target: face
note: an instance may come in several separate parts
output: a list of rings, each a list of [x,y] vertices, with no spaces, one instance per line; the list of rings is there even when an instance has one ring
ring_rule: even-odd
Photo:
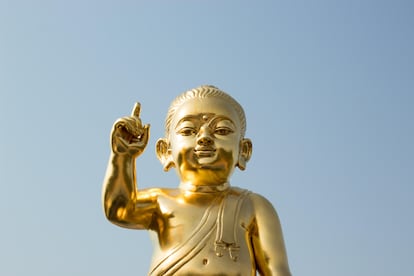
[[[169,152],[172,158],[180,178],[182,182],[197,185],[219,185],[227,181],[233,171],[238,160],[241,137],[241,129],[239,117],[236,112],[227,101],[216,97],[212,97],[203,99],[197,98],[188,100],[180,106],[173,118],[168,137],[170,145]]]

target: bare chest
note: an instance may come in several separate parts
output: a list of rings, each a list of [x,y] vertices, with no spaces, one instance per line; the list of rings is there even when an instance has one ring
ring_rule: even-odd
[[[198,200],[194,202],[169,199],[160,200],[160,208],[162,213],[161,224],[158,233],[158,243],[154,244],[155,249],[152,267],[153,273],[150,275],[169,275],[168,270],[176,275],[254,275],[255,270],[252,252],[245,214],[240,214],[243,204],[240,196],[227,196],[208,201]]]

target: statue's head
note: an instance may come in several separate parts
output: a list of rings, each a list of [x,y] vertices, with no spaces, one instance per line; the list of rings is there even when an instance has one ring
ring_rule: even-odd
[[[196,185],[215,185],[227,181],[236,166],[244,170],[247,162],[250,158],[252,150],[252,145],[249,139],[244,138],[246,127],[246,119],[243,109],[237,101],[229,95],[215,87],[206,85],[185,92],[177,97],[170,106],[165,123],[165,138],[158,140],[156,147],[157,155],[166,170],[175,166],[182,182],[190,182]]]
[[[246,120],[244,111],[240,104],[232,97],[228,94],[214,86],[210,85],[204,85],[185,92],[175,98],[171,104],[169,108],[165,122],[165,127],[166,137],[169,136],[171,124],[174,116],[182,104],[189,100],[199,98],[197,99],[211,98],[213,97],[222,99],[228,103],[228,108],[233,108],[236,112],[239,118],[238,118],[241,124],[241,135],[244,137],[246,130]]]

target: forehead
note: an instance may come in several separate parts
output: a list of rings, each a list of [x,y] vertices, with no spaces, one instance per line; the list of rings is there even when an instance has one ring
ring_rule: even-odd
[[[178,107],[173,117],[173,127],[179,121],[188,116],[195,116],[203,114],[209,114],[222,116],[226,117],[235,123],[240,128],[240,120],[238,114],[235,109],[229,101],[218,97],[209,97],[207,98],[196,98],[187,100],[182,104]]]

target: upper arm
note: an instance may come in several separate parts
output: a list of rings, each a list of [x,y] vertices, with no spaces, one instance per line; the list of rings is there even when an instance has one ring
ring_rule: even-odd
[[[119,226],[127,228],[136,229],[149,229],[159,209],[158,206],[158,199],[159,193],[158,189],[147,189],[143,190],[139,190],[133,199],[120,199],[120,201],[126,201],[118,204],[114,204],[114,210],[111,212],[110,221]]]
[[[289,269],[286,251],[280,222],[277,214],[270,202],[260,195],[252,194],[251,197],[253,205],[255,216],[252,238],[255,259],[258,271],[263,275],[291,276]]]

